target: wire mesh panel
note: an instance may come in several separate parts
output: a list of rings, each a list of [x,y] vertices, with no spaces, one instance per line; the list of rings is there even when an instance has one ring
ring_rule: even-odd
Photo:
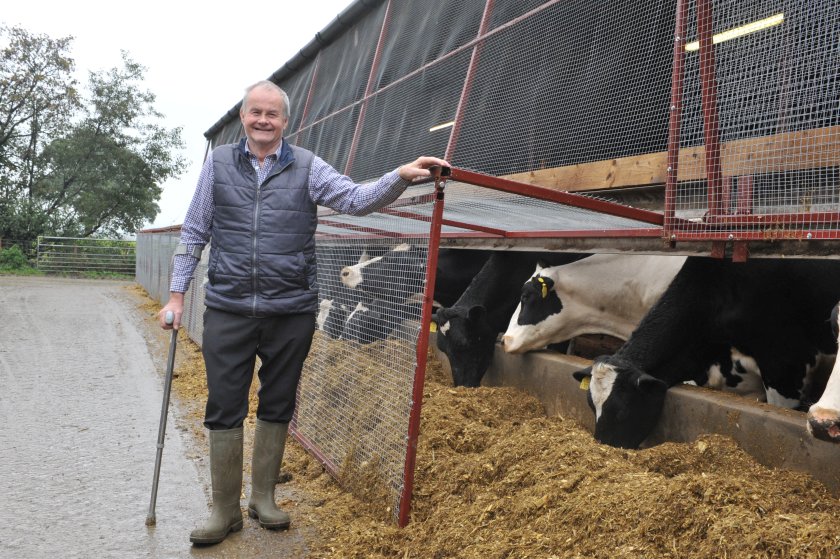
[[[679,131],[679,153],[674,211],[666,225],[675,238],[749,239],[804,238],[837,238],[840,166],[840,98],[838,92],[840,69],[840,30],[836,1],[791,0],[782,2],[765,0],[737,1],[692,0],[686,3],[683,53],[684,74],[676,77],[682,90],[682,122]]]
[[[147,292],[152,297],[163,305],[169,300],[172,269],[172,258],[180,238],[180,230],[167,230],[161,231],[148,230],[139,232],[137,236],[136,273],[136,280]],[[208,244],[194,272],[194,278],[184,298],[184,312],[181,323],[191,339],[201,347],[203,330],[204,292],[204,284],[209,256],[209,244]]]
[[[406,506],[406,476],[411,474],[412,456],[409,452],[409,421],[413,408],[417,414],[420,402],[412,401],[416,383],[422,381],[425,352],[420,350],[424,294],[426,290],[430,219],[405,219],[385,212],[362,218],[325,215],[318,229],[317,253],[320,308],[317,321],[318,327],[301,379],[292,432],[328,469],[346,488],[389,511],[398,519]]]
[[[667,108],[670,78],[673,9],[671,1],[639,2],[602,2],[594,10],[591,1],[546,2],[522,14],[503,3],[493,3],[493,9],[515,17],[485,34],[479,45],[480,55],[464,109],[462,129],[451,158],[453,164],[497,176],[666,150]],[[560,186],[571,191],[581,188],[582,184],[568,183]]]

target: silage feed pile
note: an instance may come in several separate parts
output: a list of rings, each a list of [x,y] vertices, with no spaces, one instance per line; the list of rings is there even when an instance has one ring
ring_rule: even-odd
[[[342,489],[296,442],[288,445],[283,471],[292,478],[288,483],[302,499],[297,503],[280,501],[298,525],[310,524],[317,527],[318,539],[310,543],[311,557],[362,558],[672,558],[676,559],[741,558],[840,558],[840,501],[809,475],[762,467],[727,437],[707,435],[690,444],[667,443],[645,450],[621,450],[596,443],[590,433],[571,420],[545,416],[539,401],[519,391],[505,388],[454,388],[437,363],[430,359],[423,404],[411,521],[405,529],[394,526],[387,503],[362,501]],[[200,352],[190,343],[179,344],[193,356],[184,357],[173,386],[177,397],[193,412],[198,436],[206,393]]]

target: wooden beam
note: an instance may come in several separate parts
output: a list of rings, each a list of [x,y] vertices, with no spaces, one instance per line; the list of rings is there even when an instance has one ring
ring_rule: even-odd
[[[840,166],[840,126],[829,127],[726,142],[721,145],[722,171],[724,176],[739,176],[836,166]],[[659,152],[514,174],[503,177],[516,181],[558,190],[574,192],[656,184],[664,184],[666,180],[667,162],[667,151]],[[677,181],[705,180],[705,146],[680,149]]]

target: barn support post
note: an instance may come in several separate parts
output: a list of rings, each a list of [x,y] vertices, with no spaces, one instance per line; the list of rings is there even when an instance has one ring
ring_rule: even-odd
[[[420,418],[425,380],[425,371],[428,352],[429,332],[432,310],[444,204],[444,188],[446,171],[439,167],[435,167],[431,170],[435,180],[435,199],[430,228],[423,303],[420,330],[416,351],[416,364],[407,437],[406,459],[404,469],[402,493],[400,499],[398,521],[399,527],[405,527],[409,521],[416,457],[417,444],[419,436]]]
[[[674,221],[679,158],[683,89],[683,80],[685,61],[685,10],[685,0],[677,0],[675,20],[670,110],[667,149],[667,169],[664,208],[664,230],[665,240],[673,244],[674,236],[669,233],[673,228]]]
[[[388,0],[379,36],[369,74],[368,80],[356,124],[344,171],[344,174],[349,176],[354,161],[366,114],[366,111],[369,99],[373,93],[374,79],[380,63],[382,50],[387,34],[391,12],[392,1]]]

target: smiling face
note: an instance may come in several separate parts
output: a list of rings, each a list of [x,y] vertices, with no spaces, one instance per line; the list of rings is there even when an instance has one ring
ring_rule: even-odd
[[[240,118],[248,141],[249,149],[261,157],[276,151],[280,144],[288,121],[283,96],[277,91],[271,88],[258,86],[249,92],[240,111]]]

